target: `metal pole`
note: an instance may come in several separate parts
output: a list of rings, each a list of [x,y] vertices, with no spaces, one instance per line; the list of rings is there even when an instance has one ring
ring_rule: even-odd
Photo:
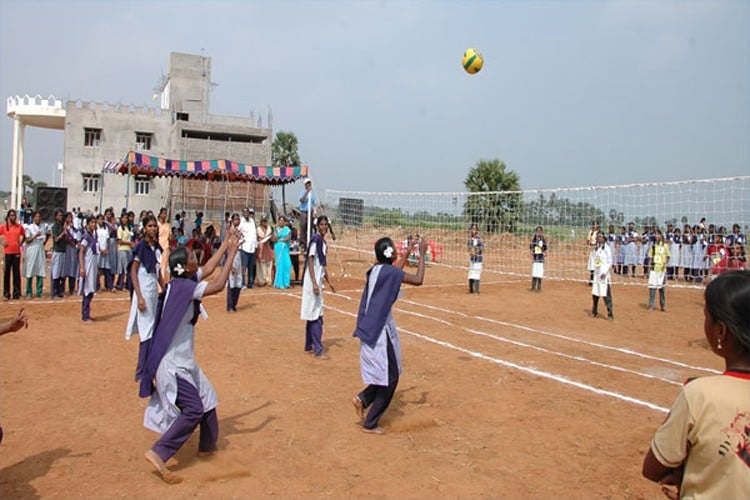
[[[19,135],[17,177],[17,203],[16,208],[20,208],[22,201],[25,197],[25,187],[23,179],[24,175],[24,153],[25,131],[25,125],[20,122]]]
[[[13,140],[12,165],[11,190],[10,206],[14,209],[21,203],[17,203],[17,186],[18,164],[19,137],[20,127],[20,120],[16,117],[14,117]]]

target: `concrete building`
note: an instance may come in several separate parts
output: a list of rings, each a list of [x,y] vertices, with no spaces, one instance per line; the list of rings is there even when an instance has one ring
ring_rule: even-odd
[[[184,160],[226,159],[253,165],[270,165],[273,134],[269,115],[268,127],[253,118],[215,115],[210,114],[211,78],[211,57],[171,52],[167,72],[155,97],[161,101],[157,108],[71,100],[64,104],[64,162],[61,184],[68,189],[68,208],[81,207],[83,211],[112,206],[117,211],[126,206],[135,212],[167,206],[175,210],[204,211],[208,219],[225,208],[233,210],[249,205],[263,211],[269,195],[266,186],[253,183],[239,183],[232,186],[227,197],[227,187],[220,182],[191,181],[174,178],[143,178],[101,173],[105,162],[122,160],[131,149],[156,157]],[[23,126],[36,124],[28,119],[29,112],[22,109],[23,98],[8,98],[8,113],[14,120],[22,143],[14,146],[14,179],[19,170],[22,174]],[[58,128],[62,123],[59,103],[56,99],[55,118],[47,128]],[[16,167],[18,152],[21,156],[21,167]],[[24,103],[29,107],[29,97]]]

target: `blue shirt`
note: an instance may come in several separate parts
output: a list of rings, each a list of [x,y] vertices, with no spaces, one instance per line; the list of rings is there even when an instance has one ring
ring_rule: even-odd
[[[305,188],[300,194],[299,198],[302,199],[304,196],[304,201],[300,202],[300,210],[307,213],[310,209],[310,204],[311,202],[313,209],[316,205],[316,198],[313,192],[311,190],[308,198],[307,194],[307,190]]]

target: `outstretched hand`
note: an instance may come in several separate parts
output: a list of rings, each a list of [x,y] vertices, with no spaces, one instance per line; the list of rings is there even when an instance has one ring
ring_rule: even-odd
[[[28,318],[23,307],[18,313],[16,317],[6,322],[0,324],[0,335],[7,333],[18,331],[22,328],[28,328]]]

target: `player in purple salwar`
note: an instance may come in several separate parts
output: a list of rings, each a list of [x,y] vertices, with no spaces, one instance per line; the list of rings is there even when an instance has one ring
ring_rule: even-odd
[[[204,267],[199,268],[195,255],[184,247],[178,247],[169,256],[170,280],[157,307],[157,316],[153,335],[149,344],[140,384],[139,396],[150,398],[144,417],[144,426],[162,435],[146,453],[145,457],[165,482],[172,484],[182,481],[168,469],[165,464],[191,436],[196,427],[200,426],[199,454],[209,454],[215,451],[218,437],[218,421],[216,410],[218,400],[215,390],[196,362],[194,350],[195,324],[200,314],[206,316],[200,301],[203,297],[221,292],[227,282],[232,263],[239,247],[239,241],[234,230]],[[220,273],[210,281],[201,281],[202,277],[210,275],[226,254],[226,261]]]
[[[405,283],[420,286],[423,282],[425,267],[425,258],[428,247],[427,239],[420,239],[418,243],[419,253],[417,269],[414,274],[407,274],[402,270],[414,244],[410,238],[407,244],[407,248],[398,264],[392,265],[398,253],[390,238],[380,238],[375,245],[375,253],[377,261],[368,272],[360,304],[354,336],[360,338],[360,361],[362,380],[369,385],[352,399],[355,410],[362,423],[362,432],[374,434],[384,434],[384,429],[377,424],[388,407],[395,392],[402,369],[399,337],[392,314],[392,307],[399,296],[401,284]],[[364,411],[369,408],[366,417]]]

